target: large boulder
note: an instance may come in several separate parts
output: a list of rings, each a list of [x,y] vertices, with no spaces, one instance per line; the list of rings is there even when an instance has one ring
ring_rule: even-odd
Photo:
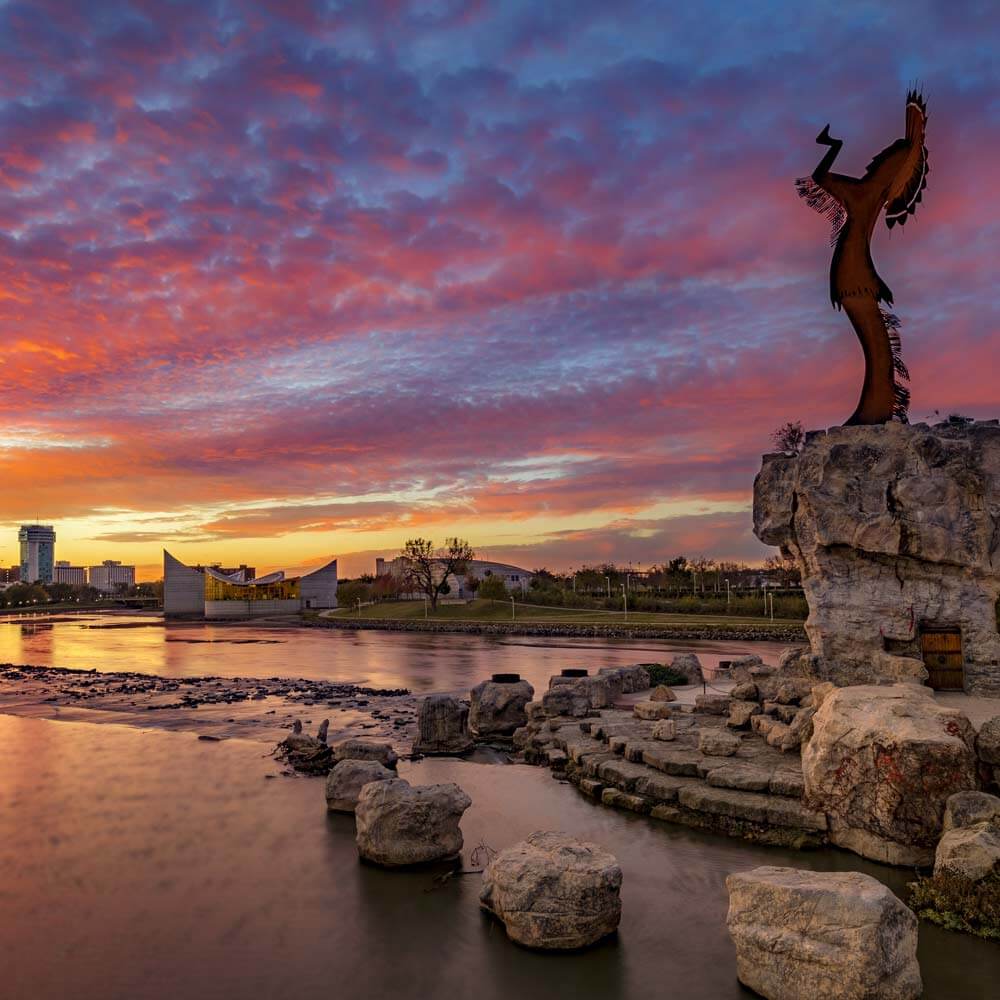
[[[928,677],[922,658],[921,629],[949,630],[961,645],[959,678],[969,694],[1000,695],[1000,647],[995,608],[1000,588],[1000,561],[997,556],[997,511],[1000,507],[1000,426],[996,423],[890,424],[840,427],[809,435],[800,454],[766,454],[754,486],[754,531],[759,539],[792,555],[799,569],[810,614],[804,626],[810,641],[814,677],[842,685],[880,681],[921,683]]]
[[[811,808],[827,813],[832,842],[869,858],[894,865],[930,865],[941,832],[946,800],[955,793],[976,788],[977,779],[972,726],[961,712],[937,705],[929,688],[903,685],[842,687],[828,694],[812,719],[812,738],[803,746],[802,761],[806,800]]]
[[[511,940],[527,947],[548,950],[567,950],[584,948],[615,932],[620,921],[622,872],[614,856],[602,848],[556,832],[535,832],[524,841],[499,853],[486,869],[480,898],[482,906],[502,921]]]
[[[362,738],[349,738],[332,745],[334,763],[344,760],[374,760],[389,768],[395,768],[398,760],[398,756],[389,742]]]
[[[685,675],[688,684],[702,684],[704,680],[703,669],[697,654],[688,652],[675,655],[669,664],[670,668]]]
[[[552,687],[543,694],[540,703],[530,704],[540,704],[543,714],[550,717],[559,716],[567,716],[577,718],[583,718],[593,713],[588,693],[575,682],[570,684],[562,684]]]
[[[468,727],[469,708],[453,696],[442,694],[435,694],[424,698],[420,704],[418,718],[418,735],[413,745],[413,752],[428,755],[439,754],[460,755],[472,751],[473,743]]]
[[[523,680],[495,680],[483,681],[472,689],[469,722],[470,729],[478,739],[509,738],[516,729],[528,723],[525,707],[533,698],[534,690],[531,684]],[[547,694],[560,690],[557,688]]]
[[[405,779],[394,779],[369,783],[361,787],[356,808],[356,840],[360,856],[365,860],[386,867],[402,867],[451,860],[459,855],[464,844],[459,824],[463,814],[471,804],[471,798],[455,783],[420,786],[411,786]]]
[[[359,760],[345,759],[336,764],[328,775],[325,789],[328,811],[351,813],[355,811],[361,789],[366,785],[372,782],[389,780],[397,777],[396,773],[374,760]]]
[[[948,873],[977,882],[1000,870],[1000,798],[980,792],[964,792],[951,796],[947,802],[944,820],[944,833],[936,848],[934,874]]]
[[[727,924],[736,948],[738,980],[768,1000],[798,1000],[829,997],[841,1000],[915,1000],[923,990],[917,958],[917,918],[883,883],[861,873],[825,873],[775,867],[761,867],[749,872],[731,874],[726,880],[730,901]]]
[[[649,670],[645,664],[636,664],[628,666],[600,668],[598,676],[617,676],[621,683],[621,693],[626,694],[642,691],[650,687],[651,682]]]

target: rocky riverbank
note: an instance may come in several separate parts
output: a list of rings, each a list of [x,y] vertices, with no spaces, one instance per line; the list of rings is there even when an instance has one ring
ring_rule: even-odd
[[[349,630],[375,630],[397,632],[457,633],[506,636],[621,639],[630,640],[653,639],[687,640],[770,641],[802,644],[807,639],[802,626],[762,624],[757,625],[703,624],[592,624],[521,622],[487,622],[373,619],[317,617],[303,619],[303,626]]]
[[[416,734],[417,700],[405,689],[379,689],[354,684],[297,678],[164,677],[133,672],[106,672],[26,665],[0,664],[0,713],[81,722],[107,722],[140,727],[192,732],[207,740],[242,738],[273,744],[285,738],[297,719],[316,728],[327,717],[331,739],[371,736],[390,740],[407,752]]]

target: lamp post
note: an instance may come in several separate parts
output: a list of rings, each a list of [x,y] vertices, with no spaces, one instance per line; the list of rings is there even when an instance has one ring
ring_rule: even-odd
[[[611,597],[611,592],[610,577],[606,575],[605,577],[607,588],[607,594],[609,601]]]
[[[731,604],[731,591],[729,578],[725,580],[727,599],[727,606]]]
[[[622,586],[623,601],[624,607],[624,618],[627,623],[628,607],[627,602],[627,598],[628,594],[626,584],[623,583]]]

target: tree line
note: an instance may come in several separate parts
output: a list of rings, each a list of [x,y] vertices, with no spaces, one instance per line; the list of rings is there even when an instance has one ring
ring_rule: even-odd
[[[762,569],[735,562],[678,556],[646,571],[609,564],[585,565],[576,571],[554,572],[543,567],[533,570],[528,594],[518,591],[512,596],[527,603],[580,609],[622,610],[626,601],[631,611],[678,611],[705,614],[764,614],[763,582],[770,591],[776,617],[803,618],[807,615],[806,601],[798,589],[801,580],[793,559],[780,555],[768,559]],[[405,595],[420,594],[436,610],[439,600],[451,593],[451,579],[464,576],[464,588],[480,599],[510,600],[511,596],[501,577],[487,574],[480,578],[468,572],[476,553],[465,539],[449,538],[442,547],[436,547],[430,539],[417,538],[406,541],[402,553],[405,568],[401,574],[367,575],[340,581],[337,600],[343,607],[399,599]]]

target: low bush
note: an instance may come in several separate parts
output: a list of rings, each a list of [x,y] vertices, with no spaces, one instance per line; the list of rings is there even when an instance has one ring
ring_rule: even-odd
[[[1000,940],[1000,874],[994,874],[979,882],[949,873],[941,873],[910,883],[908,905],[922,918],[946,928],[976,935],[987,939]]]
[[[687,675],[664,664],[650,664],[645,666],[650,675],[650,680],[653,687],[661,685],[674,686],[684,685],[689,683]]]

